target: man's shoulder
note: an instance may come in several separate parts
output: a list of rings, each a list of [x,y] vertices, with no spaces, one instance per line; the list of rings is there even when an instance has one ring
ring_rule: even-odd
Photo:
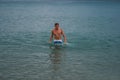
[[[52,29],[51,32],[54,32],[55,30],[56,29]],[[63,29],[61,28],[58,29],[61,31],[63,31]]]
[[[63,30],[64,29],[60,28],[61,32],[63,32]]]

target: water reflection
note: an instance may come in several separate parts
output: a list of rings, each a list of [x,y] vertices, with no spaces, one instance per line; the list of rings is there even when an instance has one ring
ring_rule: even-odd
[[[59,78],[60,80],[62,73],[62,72],[64,65],[63,66],[64,62],[64,60],[65,54],[64,56],[65,53],[63,49],[59,48],[54,48],[56,49],[52,49],[50,56],[51,64],[51,71],[52,69],[51,76],[51,80],[55,80]]]

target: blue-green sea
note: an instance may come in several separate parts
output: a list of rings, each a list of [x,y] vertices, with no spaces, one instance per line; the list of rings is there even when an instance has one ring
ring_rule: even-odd
[[[0,2],[0,80],[120,80],[120,2],[92,2],[70,1],[50,1],[44,2],[46,1],[36,2],[12,2]],[[59,48],[50,48],[50,44],[48,42],[51,30],[53,29],[56,22],[58,22],[66,35],[68,43],[65,47]]]

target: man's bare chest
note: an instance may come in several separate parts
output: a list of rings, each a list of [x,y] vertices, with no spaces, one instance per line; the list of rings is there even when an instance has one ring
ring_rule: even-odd
[[[52,32],[54,33],[52,34],[57,35],[61,35],[61,30],[57,30]]]

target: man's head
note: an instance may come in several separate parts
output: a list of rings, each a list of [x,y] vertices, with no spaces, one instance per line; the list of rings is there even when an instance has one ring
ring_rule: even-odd
[[[59,23],[55,23],[55,29],[59,29]]]

